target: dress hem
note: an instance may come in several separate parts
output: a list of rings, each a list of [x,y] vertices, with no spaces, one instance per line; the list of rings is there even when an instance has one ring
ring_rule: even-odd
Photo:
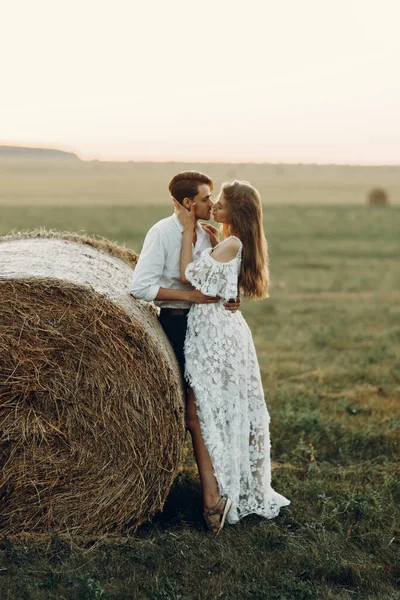
[[[280,504],[275,511],[271,512],[268,516],[265,512],[256,509],[243,512],[241,512],[239,516],[235,519],[229,519],[229,512],[226,519],[227,523],[232,524],[236,524],[245,517],[251,514],[254,514],[260,516],[269,520],[277,517],[280,513],[280,509],[290,505],[291,501],[286,499],[286,502]]]

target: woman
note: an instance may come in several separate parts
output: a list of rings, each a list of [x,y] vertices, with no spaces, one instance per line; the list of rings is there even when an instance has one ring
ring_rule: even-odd
[[[290,501],[271,488],[271,473],[269,425],[270,418],[265,402],[259,367],[251,332],[240,311],[232,313],[224,309],[223,303],[238,297],[238,289],[249,298],[268,298],[267,243],[263,232],[261,199],[257,190],[247,182],[236,181],[223,184],[219,198],[213,209],[213,219],[221,225],[223,241],[219,244],[214,228],[204,225],[216,245],[203,251],[200,257],[194,262],[192,256],[192,237],[194,222],[194,205],[188,210],[175,201],[176,212],[184,228],[180,263],[181,281],[190,283],[205,295],[221,297],[220,302],[215,304],[193,304],[188,316],[188,327],[185,342],[185,376],[190,386],[187,409],[187,425],[191,433],[203,491],[204,515],[207,524],[214,535],[219,533],[225,522],[235,523],[247,514],[255,513],[270,519],[278,515],[281,506],[289,505]]]

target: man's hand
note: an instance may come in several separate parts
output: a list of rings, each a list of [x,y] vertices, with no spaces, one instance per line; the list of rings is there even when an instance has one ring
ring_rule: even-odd
[[[225,309],[231,311],[231,312],[235,312],[240,308],[241,304],[241,298],[239,297],[237,298],[236,298],[234,302],[225,302],[224,305]]]
[[[205,304],[212,303],[216,303],[220,301],[220,297],[213,297],[204,295],[201,291],[197,290],[192,290],[188,292],[187,291],[188,297],[188,301],[195,303]]]
[[[213,247],[220,243],[220,237],[219,230],[214,226],[207,223],[201,223],[202,228],[204,229],[209,236]]]

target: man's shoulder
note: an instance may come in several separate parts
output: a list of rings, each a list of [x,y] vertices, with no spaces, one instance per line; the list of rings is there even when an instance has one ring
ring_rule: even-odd
[[[150,227],[147,233],[146,237],[148,240],[158,238],[165,241],[169,239],[176,229],[172,216],[168,217],[165,217],[165,219],[162,219]]]
[[[153,225],[150,229],[149,232],[157,233],[164,234],[162,233],[167,233],[176,229],[176,227],[173,220],[173,216],[172,215],[162,219],[154,224]]]

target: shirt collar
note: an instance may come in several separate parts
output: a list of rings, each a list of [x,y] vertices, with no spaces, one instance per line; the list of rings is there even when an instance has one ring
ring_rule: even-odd
[[[183,233],[184,228],[183,227],[176,214],[174,213],[173,212],[172,218],[175,224],[178,228],[181,233]]]
[[[183,233],[184,229],[176,214],[174,213],[173,212],[172,218],[175,224],[178,228],[181,233]],[[198,221],[195,229],[198,235],[200,235],[204,234],[204,231],[202,227]]]

